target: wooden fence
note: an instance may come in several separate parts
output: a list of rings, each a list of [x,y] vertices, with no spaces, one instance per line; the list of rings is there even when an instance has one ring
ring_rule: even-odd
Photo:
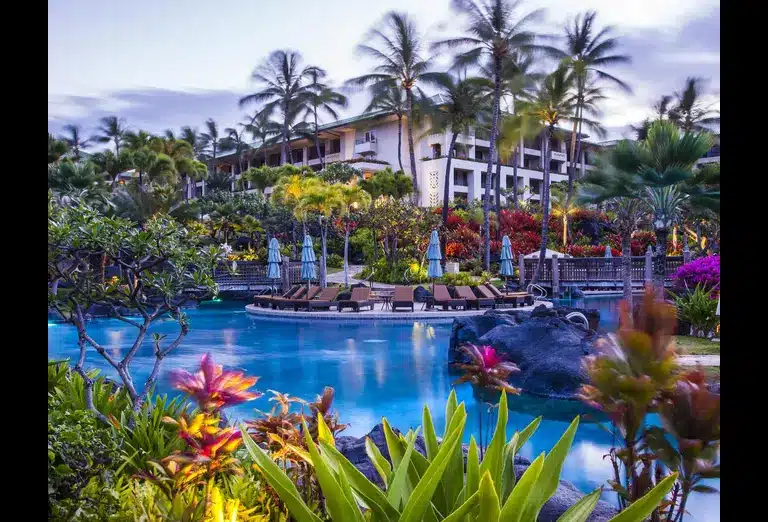
[[[282,281],[285,277],[283,270],[281,266],[281,279],[277,280],[267,278],[267,265],[259,261],[237,261],[237,275],[233,275],[223,266],[216,268],[214,272],[214,280],[218,285],[220,290],[248,290],[273,285],[281,286]],[[301,279],[301,262],[289,262],[288,273],[289,284],[297,284],[305,281]],[[319,266],[316,265],[316,273],[319,277]]]

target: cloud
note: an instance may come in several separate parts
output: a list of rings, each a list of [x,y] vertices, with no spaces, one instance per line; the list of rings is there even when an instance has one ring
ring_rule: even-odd
[[[677,51],[675,52],[661,53],[660,58],[668,62],[674,63],[685,64],[720,65],[720,53],[711,51]]]

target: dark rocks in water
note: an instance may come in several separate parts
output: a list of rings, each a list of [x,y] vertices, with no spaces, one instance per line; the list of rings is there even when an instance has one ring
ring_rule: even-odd
[[[587,382],[587,375],[582,366],[583,356],[594,353],[594,344],[598,337],[595,331],[570,322],[565,316],[572,311],[578,311],[586,315],[591,324],[599,321],[599,312],[567,307],[546,308],[542,304],[530,312],[490,310],[481,316],[456,318],[453,323],[449,351],[449,364],[467,362],[465,354],[458,349],[464,343],[493,346],[521,369],[509,377],[510,383],[533,395],[561,399],[574,399],[577,391],[581,385]]]
[[[581,289],[577,287],[572,287],[570,290],[570,297],[574,299],[580,298],[584,298],[585,296],[584,292]]]
[[[348,460],[370,480],[381,487],[383,483],[365,451],[365,438],[369,436],[384,457],[390,460],[382,424],[377,424],[367,435],[359,438],[344,436],[336,437],[336,447]],[[568,481],[561,480],[555,493],[544,505],[538,518],[537,522],[554,522],[570,507],[585,495]],[[588,522],[604,522],[616,515],[616,510],[609,504],[603,501],[599,501],[592,515],[588,518]],[[514,465],[516,477],[518,481],[530,464],[530,460],[516,455]],[[426,455],[425,445],[422,437],[418,436],[414,447],[420,454]],[[466,459],[468,445],[464,444],[462,448]],[[394,428],[395,432],[400,433]]]
[[[432,296],[431,292],[422,286],[416,287],[414,291],[414,301],[417,303],[423,303],[427,302],[427,299]]]

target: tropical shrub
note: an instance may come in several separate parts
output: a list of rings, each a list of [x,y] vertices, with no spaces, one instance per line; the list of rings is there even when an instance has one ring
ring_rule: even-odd
[[[593,245],[587,246],[569,245],[565,252],[574,257],[604,257],[607,246],[603,245]],[[615,258],[621,255],[620,250],[611,247],[611,253]]]
[[[697,284],[693,292],[681,295],[674,295],[676,304],[680,319],[690,324],[692,329],[692,335],[699,337],[710,337],[716,329],[719,322],[719,318],[716,314],[718,300],[712,298],[715,288],[705,290],[701,284]]]
[[[331,268],[341,268],[343,265],[343,257],[334,253],[328,254],[327,266]]]
[[[476,280],[471,274],[466,272],[450,273],[447,272],[443,274],[442,281],[445,284],[451,286],[473,286],[476,284]]]
[[[693,288],[700,284],[703,290],[712,290],[711,297],[714,299],[719,296],[720,274],[720,259],[719,255],[713,255],[699,258],[683,265],[676,271],[674,278],[676,287],[680,287]]]

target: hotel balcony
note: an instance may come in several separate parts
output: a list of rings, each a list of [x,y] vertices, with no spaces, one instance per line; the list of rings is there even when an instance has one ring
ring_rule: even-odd
[[[567,157],[565,152],[560,152],[552,151],[551,154],[551,160],[554,161],[558,161],[562,162],[566,161]]]
[[[377,143],[375,138],[369,140],[361,139],[355,140],[354,153],[362,155],[373,154],[377,154]]]

